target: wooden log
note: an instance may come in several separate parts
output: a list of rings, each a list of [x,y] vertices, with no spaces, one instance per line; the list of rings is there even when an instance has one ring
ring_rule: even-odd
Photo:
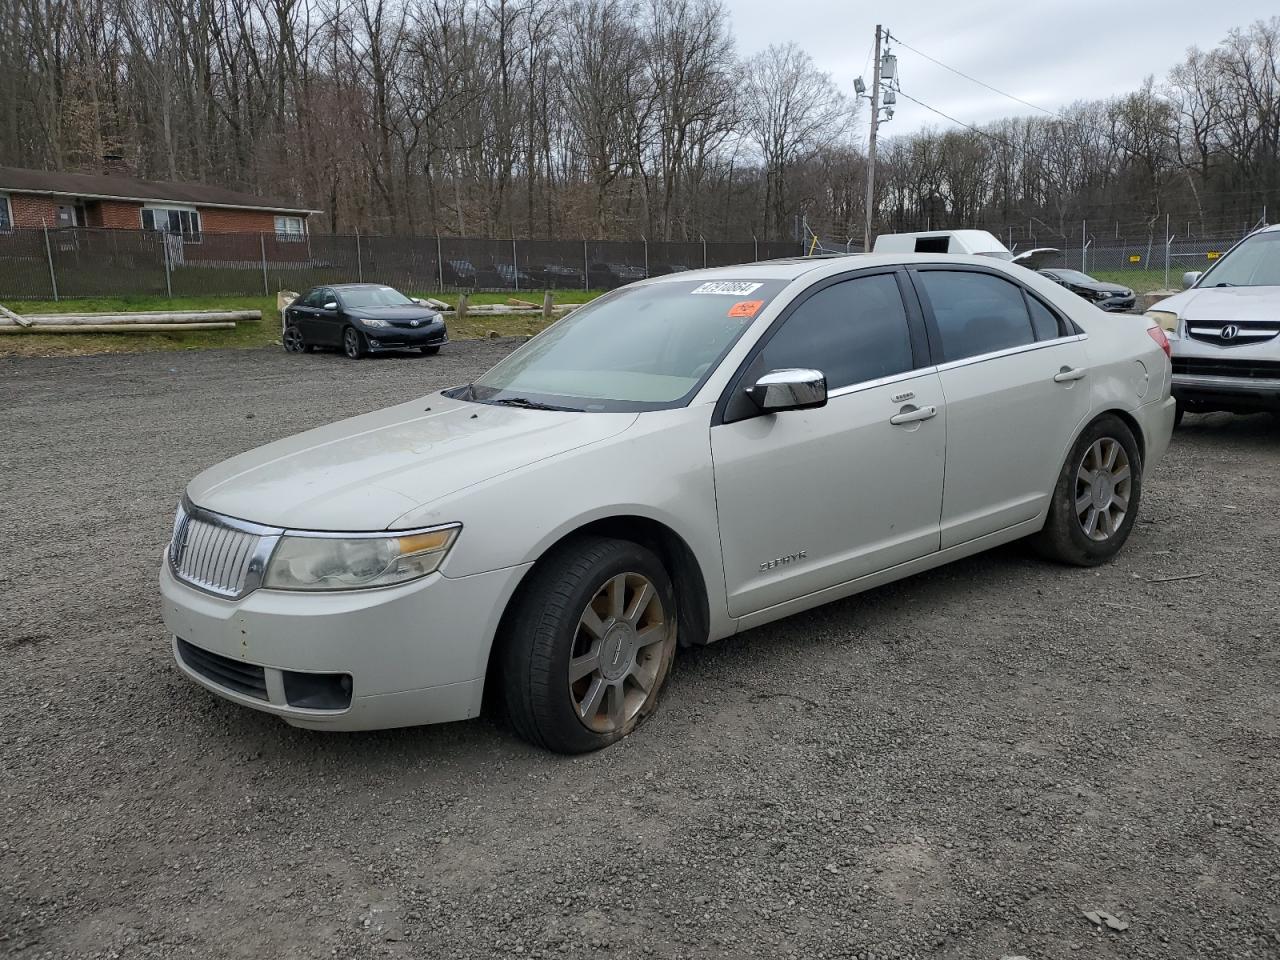
[[[9,310],[0,304],[0,322],[8,321],[26,327],[31,325],[31,321]]]
[[[447,302],[434,298],[426,298],[426,304],[440,311],[448,311],[452,309]]]
[[[258,322],[261,318],[261,311],[206,311],[202,312],[149,312],[120,314],[94,313],[84,314],[53,314],[29,315],[21,319],[31,323],[45,325],[91,325],[168,323],[173,324],[219,322]],[[0,326],[10,322],[0,317]]]
[[[456,312],[457,319],[461,321],[466,319],[468,310],[468,295],[465,293],[459,293],[458,304]]]
[[[140,323],[124,325],[55,325],[33,324],[25,327],[17,325],[0,326],[0,335],[9,334],[45,333],[56,334],[117,333],[187,332],[213,330],[233,330],[237,325],[233,322],[173,323]]]
[[[543,319],[549,321],[552,316],[554,304],[553,303],[553,293],[545,290],[543,299],[542,312]]]
[[[506,304],[510,306],[530,308],[536,308],[537,304],[533,302],[513,297],[507,299]]]

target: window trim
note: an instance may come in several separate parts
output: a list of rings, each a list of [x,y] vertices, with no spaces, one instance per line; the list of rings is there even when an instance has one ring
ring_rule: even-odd
[[[1065,342],[1088,340],[1088,335],[1071,318],[1015,278],[1000,270],[974,264],[929,263],[925,264],[908,264],[905,269],[920,304],[928,334],[930,353],[938,371],[943,371],[985,360],[998,358]],[[1034,338],[1035,329],[1026,300],[1032,297],[1043,306],[1058,320],[1060,335],[1056,338],[1043,340],[1035,339],[1030,343],[950,361],[946,360],[940,333],[930,300],[921,283],[916,282],[918,273],[936,271],[974,273],[989,275],[1012,285],[1022,292],[1029,327]]]
[[[730,403],[742,391],[742,381],[769,342],[796,311],[813,296],[829,287],[842,282],[882,275],[892,275],[897,283],[906,316],[913,366],[910,370],[869,381],[846,385],[828,392],[828,398],[862,390],[864,385],[877,384],[882,380],[888,382],[900,377],[914,377],[934,367],[922,306],[903,264],[887,264],[853,270],[828,276],[808,286],[788,303],[753,343],[750,350],[730,377],[715,405],[711,421],[713,427],[740,421],[745,418],[727,419]]]
[[[301,243],[306,241],[308,234],[306,218],[295,214],[275,214],[273,221],[274,231],[278,242]],[[281,223],[296,222],[299,229],[295,232],[281,227]]]
[[[190,234],[179,231],[176,235],[180,236],[184,244],[202,244],[203,224],[203,218],[199,210],[195,205],[178,203],[163,204],[159,203],[146,203],[141,206],[139,210],[140,223],[143,230],[148,230],[145,223],[145,212],[152,212],[153,224],[156,212],[167,214],[172,212],[189,213],[193,219],[196,230]],[[162,230],[153,226],[149,230],[167,235],[175,235],[167,227]]]
[[[0,192],[0,209],[3,209],[5,215],[3,224],[0,224],[0,233],[6,233],[11,232],[15,229],[12,204],[10,200],[10,195],[6,192]]]

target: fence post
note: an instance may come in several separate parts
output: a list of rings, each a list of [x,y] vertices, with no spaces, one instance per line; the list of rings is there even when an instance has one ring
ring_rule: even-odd
[[[1169,289],[1170,260],[1172,239],[1170,236],[1170,215],[1166,214],[1166,221],[1165,265],[1164,278],[1164,289]]]
[[[53,299],[55,302],[59,300],[55,269],[52,255],[48,229],[47,220],[42,220],[44,231],[44,237]]]
[[[160,236],[163,260],[165,269],[166,293],[168,299],[172,300],[172,281],[169,236],[168,232],[162,232]]]
[[[355,238],[357,258],[358,276],[359,282],[363,283],[362,252],[360,234],[356,229]]]
[[[583,241],[583,257],[584,267],[583,290],[585,291],[589,290],[589,269],[587,243],[586,238]]]
[[[754,259],[757,262],[759,262],[758,244],[758,239],[753,232]]]
[[[514,288],[516,292],[520,292],[519,281],[518,261],[516,240],[513,236],[512,240],[513,262],[513,268]]]
[[[264,296],[269,296],[269,288],[268,271],[265,250],[265,235],[260,233],[260,240],[261,262]]]
[[[647,237],[642,234],[642,242],[644,246],[644,273],[646,280],[649,276],[649,255]]]
[[[703,264],[704,270],[707,266],[707,250],[706,241],[704,236],[700,234],[700,238],[702,243],[703,257]]]
[[[1088,270],[1086,260],[1087,236],[1087,222],[1082,219],[1082,243],[1081,250],[1082,254],[1081,271],[1087,273]]]
[[[444,287],[443,270],[442,247],[441,237],[438,234],[436,239],[437,253],[437,259],[439,291],[443,293]]]

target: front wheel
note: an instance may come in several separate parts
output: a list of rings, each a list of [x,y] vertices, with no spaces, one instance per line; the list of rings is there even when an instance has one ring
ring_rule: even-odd
[[[366,356],[367,350],[364,339],[361,333],[352,327],[348,327],[344,330],[343,339],[343,352],[349,359],[359,359]]]
[[[440,345],[434,345],[432,346],[425,346],[420,348],[420,352],[422,356],[436,356],[440,351]]]
[[[672,584],[659,558],[652,551],[630,541],[583,536],[567,542],[538,564],[509,614],[503,640],[502,677],[508,714],[517,733],[534,744],[562,753],[579,753],[599,749],[628,735],[653,709],[673,661],[677,637],[676,605]]]
[[[1037,549],[1048,558],[1079,566],[1094,566],[1109,560],[1118,553],[1132,530],[1140,504],[1142,484],[1142,466],[1140,450],[1132,431],[1121,419],[1113,415],[1104,415],[1089,425],[1077,440],[1060,473],[1044,528],[1035,540]]]

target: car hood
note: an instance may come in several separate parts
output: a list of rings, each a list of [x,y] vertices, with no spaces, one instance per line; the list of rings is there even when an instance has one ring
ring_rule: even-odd
[[[1154,304],[1151,309],[1174,312],[1182,319],[1234,321],[1274,320],[1280,311],[1280,286],[1254,286],[1250,287],[1207,287],[1188,290]]]
[[[587,413],[529,410],[458,401],[437,394],[305,432],[231,458],[201,473],[188,485],[187,496],[196,505],[229,516],[277,527],[333,531],[369,531],[390,528],[400,516],[462,489],[620,433],[636,421],[636,413]]]
[[[355,307],[349,308],[348,313],[356,317],[376,318],[390,320],[435,319],[439,315],[439,311],[427,306],[413,305],[404,306],[377,306]]]

